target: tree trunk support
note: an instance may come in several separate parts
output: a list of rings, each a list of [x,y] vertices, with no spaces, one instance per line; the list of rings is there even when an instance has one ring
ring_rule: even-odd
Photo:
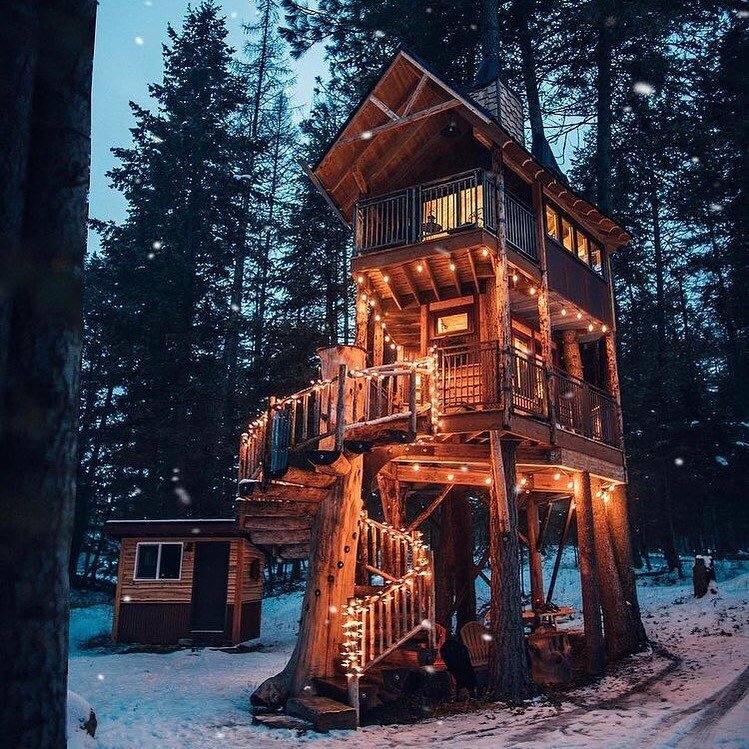
[[[579,564],[581,580],[586,653],[586,670],[589,675],[598,676],[602,674],[605,666],[605,648],[601,618],[600,592],[594,534],[594,529],[590,474],[586,472],[575,472],[573,476],[577,523],[579,554]]]

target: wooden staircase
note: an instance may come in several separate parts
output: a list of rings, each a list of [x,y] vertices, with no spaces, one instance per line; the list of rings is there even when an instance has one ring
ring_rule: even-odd
[[[334,378],[317,381],[310,387],[283,399],[270,399],[267,411],[250,424],[240,441],[238,519],[243,528],[249,531],[252,542],[277,557],[302,560],[308,556],[311,527],[318,505],[337,480],[349,468],[345,453],[363,453],[374,444],[411,442],[419,425],[428,429],[432,413],[433,363],[430,359],[418,362],[403,362],[361,370],[350,370],[343,364]]]
[[[357,564],[360,573],[354,596],[349,599],[343,623],[344,635],[341,664],[347,678],[350,704],[358,707],[360,699],[360,679],[410,640],[426,632],[428,646],[434,651],[435,645],[433,567],[432,554],[421,538],[421,532],[397,529],[372,519],[363,511],[359,525],[359,553]],[[382,581],[373,586],[373,580]]]

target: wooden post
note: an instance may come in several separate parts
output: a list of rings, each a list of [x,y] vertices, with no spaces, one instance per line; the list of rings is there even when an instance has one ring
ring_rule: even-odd
[[[319,504],[312,528],[307,585],[302,606],[302,619],[295,649],[286,667],[280,674],[263,682],[252,696],[253,704],[277,708],[283,706],[289,696],[303,694],[315,677],[325,677],[335,675],[334,661],[340,656],[343,637],[342,625],[344,609],[353,593],[361,506],[363,456],[350,454],[351,471],[337,480]]]
[[[499,360],[502,364],[502,402],[504,427],[509,428],[511,417],[512,393],[512,374],[510,350],[511,344],[511,314],[509,290],[509,270],[506,243],[505,193],[503,168],[501,150],[495,149],[492,153],[492,166],[496,174],[497,255],[496,261],[494,290],[495,298],[496,319],[493,323],[496,327],[496,336],[499,343]]]
[[[245,542],[244,538],[239,538],[234,541],[237,545],[236,559],[235,582],[232,615],[232,644],[237,645],[241,640],[241,625],[243,594],[243,582],[245,554]]]
[[[577,524],[579,555],[579,564],[581,581],[586,654],[586,672],[593,677],[603,673],[606,657],[602,626],[598,568],[594,538],[593,515],[590,474],[586,472],[574,472],[573,477]]]
[[[354,345],[366,350],[367,349],[369,310],[369,306],[367,302],[361,298],[361,289],[359,292],[356,303],[355,324],[355,341]]]
[[[400,483],[397,478],[393,464],[388,464],[376,475],[385,522],[398,529],[404,529],[406,524],[404,500]]]
[[[581,354],[579,344],[577,338],[577,331],[573,330],[565,330],[562,332],[563,344],[563,358],[567,372],[571,376],[582,380],[584,375]]]
[[[632,559],[632,547],[631,528],[628,507],[626,487],[623,483],[610,489],[610,499],[606,507],[607,524],[627,609],[628,628],[632,634],[632,638],[630,642],[631,652],[642,650],[647,644],[647,637],[641,618]]]
[[[490,434],[490,457],[492,473],[489,518],[491,580],[490,629],[493,638],[490,644],[488,686],[489,693],[496,699],[516,701],[524,699],[531,691],[523,631],[517,522],[515,453],[516,443],[510,440],[501,442],[499,432],[492,430]]]
[[[544,585],[541,553],[538,548],[539,518],[537,501],[529,494],[526,504],[526,509],[528,533],[530,580],[532,608],[537,611],[544,606]]]

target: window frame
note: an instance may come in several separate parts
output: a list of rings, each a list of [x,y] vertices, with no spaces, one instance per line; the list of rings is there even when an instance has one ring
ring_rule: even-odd
[[[133,582],[165,582],[169,583],[182,581],[182,577],[185,546],[184,542],[180,541],[138,541],[136,545],[135,561],[133,573]],[[180,547],[180,554],[179,575],[175,578],[161,578],[160,576],[162,545],[171,545]],[[141,546],[158,546],[156,565],[155,577],[138,577],[138,562]]]
[[[443,339],[455,336],[460,336],[471,335],[474,331],[475,326],[474,321],[474,305],[468,304],[432,311],[431,329],[432,339]],[[467,326],[465,330],[442,333],[438,333],[438,319],[442,317],[458,316],[456,315],[466,314]]]
[[[544,201],[544,227],[545,237],[553,242],[601,280],[608,282],[606,270],[606,256],[604,246],[587,231],[580,229],[574,221],[551,203]],[[587,261],[581,259],[577,253],[577,237],[578,233],[587,238]],[[556,216],[557,236],[548,233],[546,223],[546,210],[551,210]],[[572,243],[573,249],[566,248],[563,241],[562,224],[564,220],[571,228]],[[594,269],[592,260],[594,247],[600,251],[601,265],[601,270]]]

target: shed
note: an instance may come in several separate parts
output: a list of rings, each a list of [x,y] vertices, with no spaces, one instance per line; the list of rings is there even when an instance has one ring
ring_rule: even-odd
[[[185,520],[118,520],[105,523],[105,533],[121,541],[114,611],[112,637],[115,642],[135,642],[143,644],[172,645],[182,639],[215,644],[237,643],[260,636],[264,556],[250,541],[234,519],[189,519]]]

